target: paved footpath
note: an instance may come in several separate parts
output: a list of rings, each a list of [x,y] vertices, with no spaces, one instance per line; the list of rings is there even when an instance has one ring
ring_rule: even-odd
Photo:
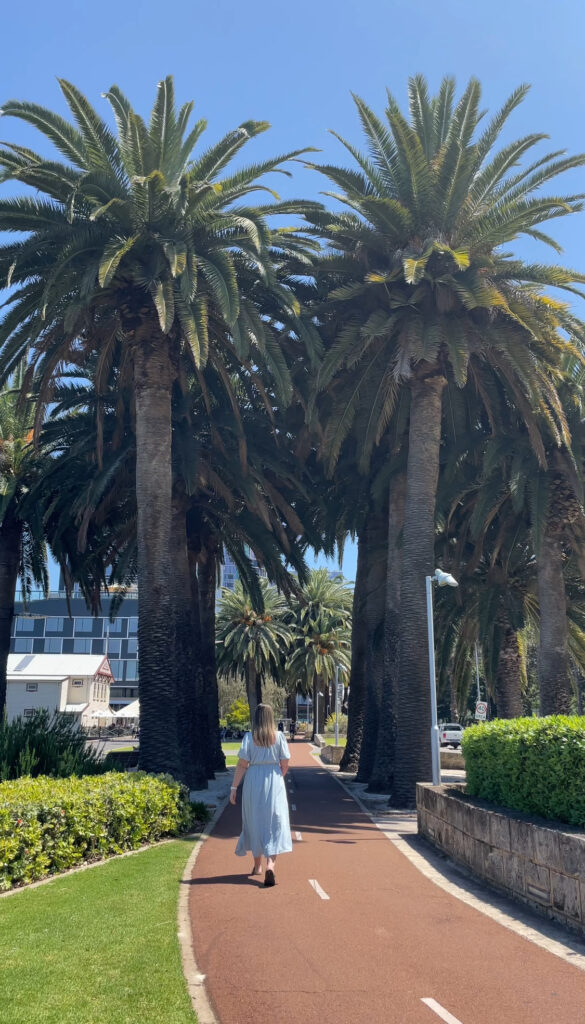
[[[241,822],[240,793],[237,807],[228,806],[196,859],[190,894],[195,957],[220,1024],[437,1024],[441,1020],[451,1024],[577,1024],[585,1019],[585,972],[530,942],[447,893],[428,879],[390,842],[311,754],[308,743],[292,743],[291,767],[287,777],[294,851],[277,859],[275,889],[263,889],[262,880],[246,875],[252,864],[233,853]]]

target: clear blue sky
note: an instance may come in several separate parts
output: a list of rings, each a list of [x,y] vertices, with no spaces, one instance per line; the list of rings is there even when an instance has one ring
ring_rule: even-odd
[[[0,102],[10,98],[34,100],[66,113],[55,77],[72,80],[106,114],[107,104],[99,95],[116,82],[146,115],[152,105],[157,80],[172,72],[179,101],[195,99],[197,117],[207,117],[210,126],[203,140],[209,142],[249,118],[271,121],[272,129],[247,149],[250,160],[304,146],[320,147],[322,161],[345,162],[342,148],[326,131],[332,128],[359,145],[359,130],[349,91],[358,92],[376,111],[383,112],[386,86],[404,102],[408,75],[423,72],[434,91],[444,74],[453,74],[462,88],[472,74],[483,83],[485,106],[493,111],[520,82],[532,83],[532,91],[510,123],[513,138],[534,131],[549,133],[552,149],[585,150],[585,83],[584,79],[585,5],[582,0],[490,0],[419,0],[418,4],[381,0],[360,3],[355,0],[175,0],[173,4],[104,0],[98,5],[62,0],[47,4],[6,4],[2,15],[3,49]],[[553,233],[565,248],[563,262],[585,269],[584,214],[556,226]],[[298,166],[292,183],[283,182],[281,193],[315,196],[323,185],[316,174]],[[0,123],[0,137],[13,141],[32,140],[16,122]],[[355,548],[348,544],[343,569],[349,579],[355,578]],[[585,174],[576,172],[566,178],[566,188],[585,192]]]

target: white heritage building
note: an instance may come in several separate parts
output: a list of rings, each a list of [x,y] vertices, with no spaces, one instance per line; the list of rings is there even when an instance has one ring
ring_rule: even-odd
[[[10,654],[8,658],[6,710],[8,723],[20,716],[29,717],[38,709],[66,713],[75,716],[79,724],[84,727],[96,724],[96,711],[108,709],[110,700],[110,688],[113,678],[108,659],[102,655],[78,654]]]

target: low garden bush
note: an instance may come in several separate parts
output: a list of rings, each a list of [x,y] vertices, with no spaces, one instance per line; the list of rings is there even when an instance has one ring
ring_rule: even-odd
[[[87,747],[85,738],[75,721],[61,714],[52,714],[40,708],[30,719],[18,718],[8,724],[0,715],[0,781],[27,776],[50,775],[56,777],[66,777],[72,775],[98,774],[104,771],[104,765],[97,753]]]
[[[120,774],[112,772],[101,776],[60,779],[44,777],[26,778],[0,783],[0,891],[9,890],[13,885],[25,884],[84,862],[131,850],[166,836],[182,834],[191,827],[196,812],[189,802],[187,789],[168,776],[153,776],[142,773]]]
[[[470,727],[464,731],[462,746],[466,767],[466,793],[513,809],[585,828],[585,716],[550,716],[543,718],[527,718],[495,721]]]
[[[348,716],[344,714],[339,714],[338,721],[338,734],[345,736],[347,735],[348,723]],[[334,712],[333,714],[329,715],[325,723],[325,732],[335,733],[336,716]]]

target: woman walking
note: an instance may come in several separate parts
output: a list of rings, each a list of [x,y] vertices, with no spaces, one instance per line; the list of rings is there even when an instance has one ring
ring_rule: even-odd
[[[244,778],[242,804],[242,831],[236,847],[236,854],[244,857],[249,850],[254,858],[253,875],[260,875],[262,871],[262,857],[266,857],[265,887],[275,886],[275,861],[278,854],[292,851],[288,805],[284,779],[289,767],[290,754],[284,733],[276,730],[271,705],[259,704],[255,710],[253,730],[245,734],[239,754],[239,758],[230,795],[230,803],[236,804],[236,794],[240,781]]]

